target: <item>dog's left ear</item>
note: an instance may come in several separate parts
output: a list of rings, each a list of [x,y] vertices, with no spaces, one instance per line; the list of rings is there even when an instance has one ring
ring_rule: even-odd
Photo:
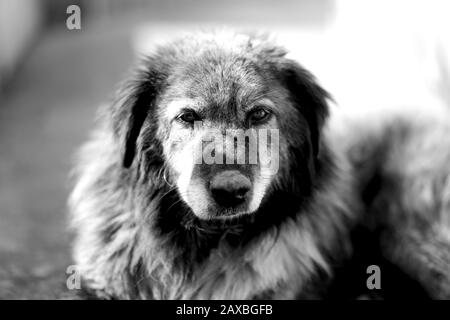
[[[288,89],[294,102],[296,107],[305,118],[308,124],[310,130],[312,147],[314,156],[317,157],[319,153],[319,149],[320,133],[324,123],[329,113],[328,99],[332,99],[329,93],[322,88],[317,82],[314,76],[308,71],[302,67],[297,62],[290,60],[284,60],[282,64],[278,67],[281,72],[281,76],[285,85]]]
[[[138,69],[122,87],[119,92],[118,98],[115,103],[113,109],[112,121],[114,130],[119,139],[122,150],[123,158],[123,166],[128,169],[133,162],[136,151],[136,143],[143,125],[147,117],[155,114],[155,103],[158,92],[160,92],[162,84],[162,77],[161,73],[154,69],[147,66],[144,68]]]

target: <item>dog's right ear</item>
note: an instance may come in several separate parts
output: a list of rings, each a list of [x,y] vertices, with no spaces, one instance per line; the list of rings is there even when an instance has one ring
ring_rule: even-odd
[[[145,68],[138,69],[132,76],[122,87],[119,92],[118,98],[114,104],[112,120],[113,124],[113,128],[120,141],[123,157],[123,166],[128,169],[133,162],[136,152],[136,144],[143,125],[149,114],[154,114],[156,96],[160,92],[162,84],[162,76],[160,72],[146,65]]]
[[[319,142],[321,129],[329,113],[329,109],[327,100],[332,100],[331,95],[319,85],[314,76],[296,62],[285,58],[278,67],[278,69],[281,74],[280,78],[282,79],[285,85],[290,91],[292,98],[301,114],[303,115],[308,123],[311,135],[313,153],[316,158],[319,153]]]

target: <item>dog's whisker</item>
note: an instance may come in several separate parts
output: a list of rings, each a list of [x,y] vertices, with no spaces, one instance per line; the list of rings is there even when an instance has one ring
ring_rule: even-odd
[[[184,200],[180,199],[176,201],[167,209],[167,212],[169,212],[171,208],[175,206],[177,204],[183,201]]]
[[[158,199],[156,200],[159,202],[165,197],[169,195],[172,192],[176,190],[176,187],[172,187],[166,192]]]

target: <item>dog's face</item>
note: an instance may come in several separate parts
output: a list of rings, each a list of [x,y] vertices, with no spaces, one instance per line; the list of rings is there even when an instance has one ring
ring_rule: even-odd
[[[269,80],[264,78],[250,62],[238,61],[232,56],[217,57],[206,55],[198,57],[181,69],[173,78],[159,107],[160,128],[164,133],[163,145],[164,153],[171,175],[171,180],[175,182],[182,199],[186,202],[196,215],[202,218],[229,217],[253,212],[257,210],[278,168],[279,152],[279,112],[275,106],[285,102],[279,90],[270,91]]]
[[[160,80],[159,86],[141,82],[138,93],[133,93],[134,97],[126,144],[129,149],[130,139],[141,139],[138,144],[139,154],[149,149],[146,145],[157,144],[164,163],[164,175],[166,182],[176,188],[181,198],[191,209],[196,216],[202,219],[226,219],[256,212],[281,181],[286,182],[285,176],[314,171],[314,159],[317,155],[319,127],[326,113],[325,95],[306,72],[297,65],[282,57],[276,47],[256,46],[253,38],[240,36],[238,43],[226,43],[208,40],[198,45],[183,45],[154,58],[161,69],[156,71],[154,66],[148,66],[147,77]],[[138,115],[144,107],[136,107],[140,103],[152,104],[149,113]],[[303,174],[304,184],[311,183],[310,176]],[[142,126],[142,132],[136,131],[136,121]]]

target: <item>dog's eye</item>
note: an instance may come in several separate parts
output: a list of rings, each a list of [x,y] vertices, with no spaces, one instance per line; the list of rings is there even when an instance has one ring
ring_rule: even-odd
[[[262,122],[266,120],[270,117],[270,113],[266,110],[262,108],[258,108],[250,112],[249,116],[248,114],[248,119],[251,124],[254,124]]]
[[[192,110],[188,110],[186,111],[185,111],[177,117],[178,120],[191,124],[192,124],[196,121],[201,121],[201,119],[199,115]]]

